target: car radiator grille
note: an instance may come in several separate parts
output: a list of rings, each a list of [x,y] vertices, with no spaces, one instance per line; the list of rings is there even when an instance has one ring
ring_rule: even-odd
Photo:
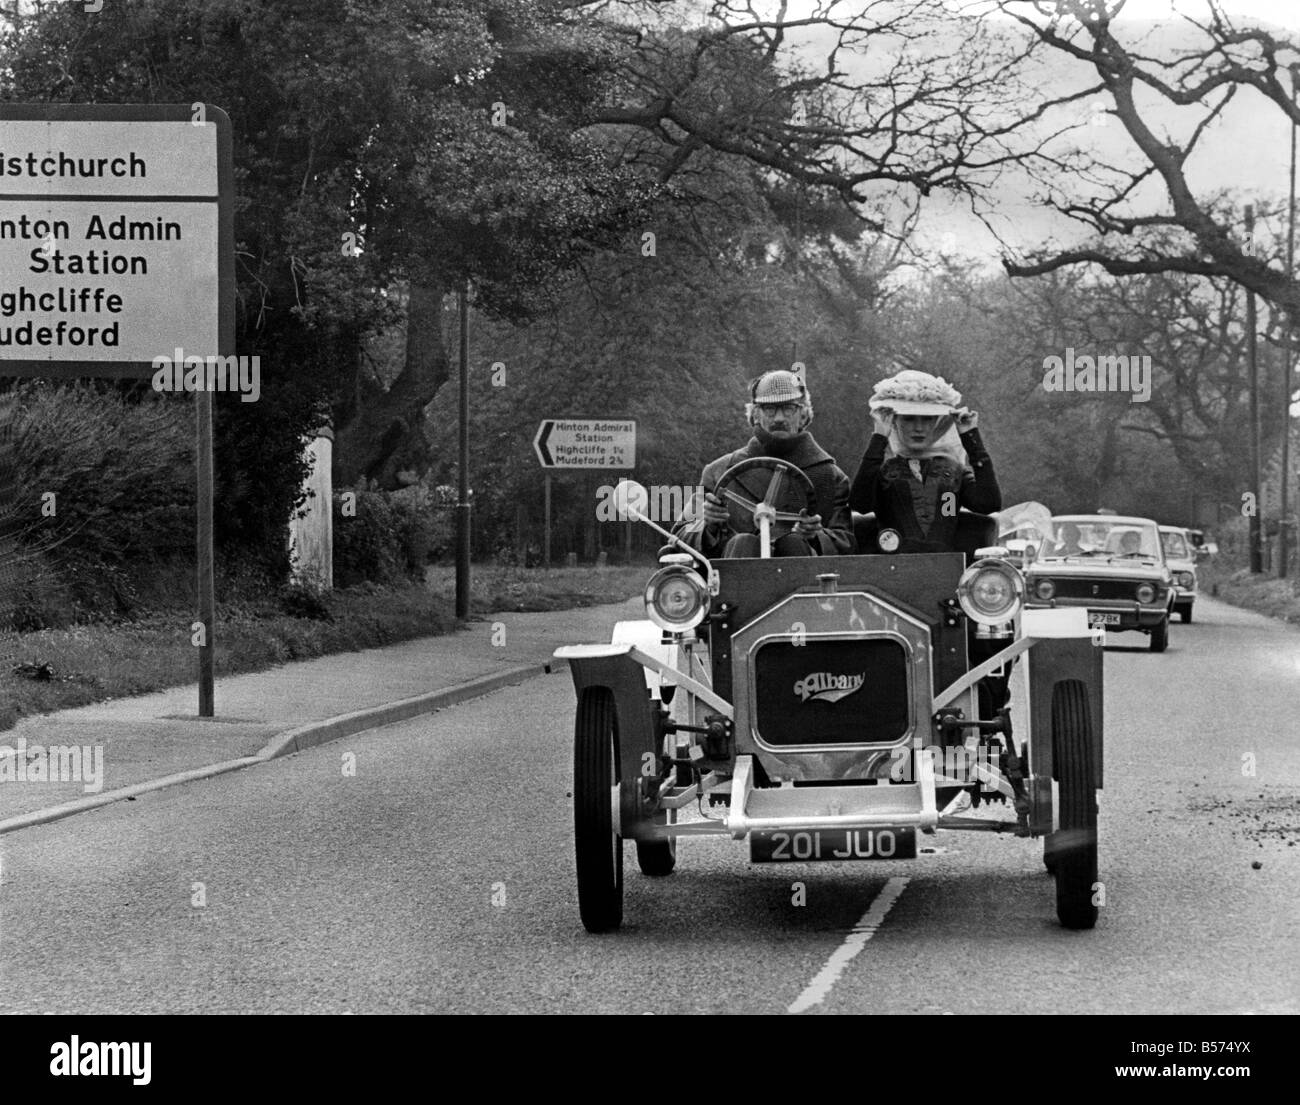
[[[1053,578],[1057,598],[1098,599],[1136,601],[1136,590],[1138,583],[1131,581],[1105,580],[1086,580]]]
[[[864,639],[825,641],[810,640],[800,644],[783,640],[766,643],[758,648],[752,674],[756,681],[756,725],[761,741],[773,746],[829,745],[896,742],[908,732],[910,694],[907,652],[893,637]]]

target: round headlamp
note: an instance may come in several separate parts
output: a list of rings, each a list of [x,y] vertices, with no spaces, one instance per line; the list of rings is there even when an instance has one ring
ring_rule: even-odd
[[[1179,586],[1186,588],[1191,588],[1194,584],[1194,577],[1192,573],[1184,571],[1177,573],[1177,582]]]
[[[957,597],[964,612],[973,620],[984,625],[994,625],[1004,623],[1012,619],[1022,606],[1025,593],[1023,579],[1016,569],[1003,561],[995,559],[984,559],[975,563],[962,574],[957,587]]]
[[[647,583],[644,596],[648,616],[658,627],[671,632],[684,632],[695,627],[703,620],[710,603],[707,585],[690,567],[675,564],[663,567],[656,572]]]
[[[1148,604],[1154,602],[1156,595],[1156,588],[1151,583],[1142,583],[1137,586],[1135,593],[1138,603]]]
[[[1035,585],[1035,593],[1039,599],[1046,601],[1051,599],[1055,596],[1057,589],[1055,583],[1050,579],[1039,579]]]

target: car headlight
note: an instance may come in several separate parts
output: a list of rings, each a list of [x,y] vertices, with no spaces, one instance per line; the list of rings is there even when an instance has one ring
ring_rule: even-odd
[[[973,620],[984,625],[996,625],[1011,620],[1021,607],[1024,597],[1024,582],[1019,572],[1012,566],[1000,560],[986,559],[975,563],[962,574],[957,587],[957,597],[964,612]]]
[[[648,616],[659,628],[672,632],[685,632],[702,622],[710,602],[707,585],[693,569],[682,565],[667,565],[655,573],[647,583],[644,596]]]
[[[1195,576],[1190,572],[1178,572],[1176,578],[1179,586],[1186,588],[1192,588],[1195,584]]]
[[[1151,603],[1155,600],[1157,592],[1155,586],[1149,583],[1138,584],[1136,591],[1136,597],[1139,603],[1147,604]]]
[[[1050,600],[1055,596],[1057,588],[1054,582],[1049,579],[1041,579],[1036,582],[1035,587],[1035,593],[1039,599],[1046,600]]]

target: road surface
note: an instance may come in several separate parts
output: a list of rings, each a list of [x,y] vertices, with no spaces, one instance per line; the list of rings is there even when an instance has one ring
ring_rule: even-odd
[[[579,926],[572,869],[570,749],[573,693],[563,672],[458,707],[211,780],[169,789],[0,839],[0,1009],[10,1012],[224,1012],[885,1013],[1300,1013],[1300,721],[1300,632],[1205,600],[1193,626],[1174,625],[1168,653],[1149,654],[1141,637],[1118,634],[1106,656],[1106,786],[1101,799],[1101,875],[1107,896],[1095,931],[1062,931],[1038,843],[984,834],[942,832],[931,842],[938,850],[913,862],[749,867],[742,845],[720,837],[684,841],[676,874],[655,881],[640,875],[628,847],[625,928],[593,937]]]

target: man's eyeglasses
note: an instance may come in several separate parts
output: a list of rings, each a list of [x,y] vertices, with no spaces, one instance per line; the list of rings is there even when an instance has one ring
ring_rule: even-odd
[[[757,408],[760,413],[770,416],[778,413],[790,419],[796,417],[803,410],[803,404],[795,402],[780,404],[758,404]]]

